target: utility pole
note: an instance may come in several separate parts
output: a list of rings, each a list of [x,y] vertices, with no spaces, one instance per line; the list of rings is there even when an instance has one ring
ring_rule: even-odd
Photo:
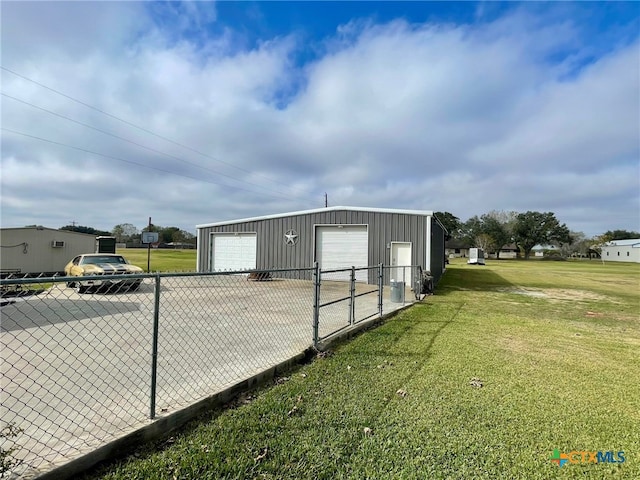
[[[147,272],[150,272],[150,259],[151,243],[148,243],[148,257],[147,268]],[[151,217],[149,217],[148,230],[149,231],[151,231],[151,225],[152,225],[151,221]]]
[[[328,197],[326,191],[325,194],[325,208],[328,207]]]

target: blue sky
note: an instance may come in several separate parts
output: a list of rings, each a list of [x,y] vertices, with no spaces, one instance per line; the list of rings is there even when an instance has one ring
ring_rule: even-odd
[[[488,24],[514,12],[525,11],[546,21],[574,23],[578,35],[594,49],[604,51],[634,40],[640,28],[640,2],[555,2],[462,2],[448,1],[432,2],[410,1],[272,1],[262,2],[244,1],[238,2],[226,1],[216,3],[200,2],[200,11],[214,12],[203,24],[191,29],[192,33],[216,36],[226,29],[230,29],[238,34],[239,48],[251,48],[262,42],[281,36],[298,35],[304,40],[297,58],[302,64],[317,57],[319,45],[325,40],[332,38],[339,27],[355,21],[383,24],[395,20],[402,19],[416,26],[422,24],[476,25]],[[181,9],[174,3],[167,4],[158,2],[150,4],[150,9],[157,23],[171,29],[176,29],[175,11]],[[561,60],[569,51],[565,50],[552,60]]]
[[[448,211],[464,220],[493,210],[552,211],[572,229],[594,235],[616,227],[640,231],[640,3],[634,2],[184,2],[2,2],[2,133],[1,226],[40,224],[55,228],[73,222],[108,230],[122,222],[142,227],[150,215],[159,225],[175,225],[193,232],[196,224],[321,207],[327,192],[330,204]]]

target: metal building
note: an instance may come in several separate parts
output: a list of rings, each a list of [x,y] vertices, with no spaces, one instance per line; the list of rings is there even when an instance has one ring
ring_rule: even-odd
[[[419,265],[430,272],[436,281],[441,277],[445,266],[445,229],[431,211],[406,210],[348,207],[330,207],[318,209],[197,225],[197,268],[199,272],[254,269],[265,270],[279,268],[300,268],[311,267],[316,260],[322,269],[330,269],[379,265]],[[359,281],[376,281],[360,277]],[[384,282],[390,282],[387,274]],[[359,273],[366,276],[366,272]]]
[[[633,262],[640,263],[640,239],[626,239],[622,240],[617,240],[611,241],[602,246],[601,258],[605,261],[628,262]]]
[[[94,252],[96,247],[96,236],[88,234],[37,226],[32,227],[8,228],[0,228],[0,269],[2,274],[13,273],[58,273],[63,271],[66,264],[76,255]]]

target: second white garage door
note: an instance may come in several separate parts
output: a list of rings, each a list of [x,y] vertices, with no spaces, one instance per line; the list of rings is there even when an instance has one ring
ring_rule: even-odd
[[[346,225],[342,226],[316,226],[316,257],[321,270],[348,268],[352,266],[363,267],[368,266],[368,234],[366,225]],[[356,271],[356,280],[364,282],[368,280],[367,270]],[[349,280],[349,273],[338,275],[334,274],[328,275],[324,278],[331,279]]]
[[[212,234],[211,243],[211,271],[234,271],[256,269],[257,237],[255,233],[225,233],[223,234]]]

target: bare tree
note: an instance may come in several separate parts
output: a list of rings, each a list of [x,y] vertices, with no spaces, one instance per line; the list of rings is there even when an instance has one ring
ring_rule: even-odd
[[[138,229],[133,225],[129,223],[125,223],[123,224],[119,224],[113,227],[111,234],[116,237],[116,241],[120,243],[124,243],[131,240],[131,238],[139,233]]]

